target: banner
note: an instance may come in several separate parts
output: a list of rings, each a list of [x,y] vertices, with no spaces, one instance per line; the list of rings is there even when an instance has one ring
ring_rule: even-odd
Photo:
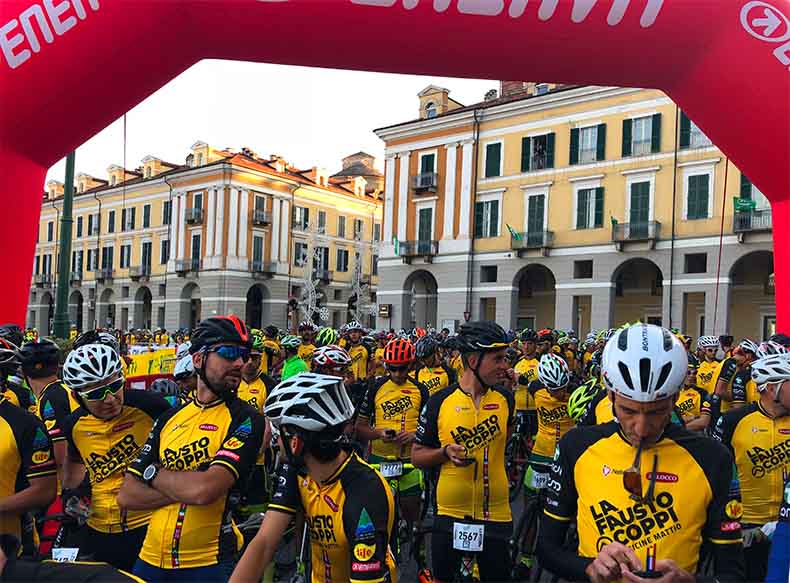
[[[172,374],[176,360],[174,347],[153,352],[131,355],[131,362],[128,366],[127,371],[127,378],[163,374]]]

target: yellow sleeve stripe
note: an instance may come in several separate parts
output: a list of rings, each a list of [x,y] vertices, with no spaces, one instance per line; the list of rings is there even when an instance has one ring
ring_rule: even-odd
[[[354,579],[349,579],[350,583],[383,583],[387,579],[384,577],[373,580],[371,579],[362,580]]]
[[[268,509],[271,510],[276,510],[285,513],[290,514],[294,514],[296,513],[296,509],[288,507],[275,504],[269,504]]]
[[[231,471],[232,474],[237,478],[239,477],[238,470],[229,463],[219,459],[214,459],[210,465],[220,465],[224,466]]]
[[[142,477],[142,473],[140,472],[136,469],[132,467],[127,467],[127,472],[130,473],[134,474],[134,475]]]
[[[709,539],[710,542],[714,544],[741,544],[743,541],[743,539],[739,537],[740,538],[728,540],[722,539],[712,539],[714,538]]]
[[[552,513],[545,509],[543,511],[545,515],[549,516],[549,517],[559,521],[565,522],[569,522],[573,519],[568,517],[563,517]]]
[[[34,478],[51,476],[56,474],[56,470],[53,466],[53,468],[49,470],[45,470],[34,472],[30,472],[26,474],[26,478]]]

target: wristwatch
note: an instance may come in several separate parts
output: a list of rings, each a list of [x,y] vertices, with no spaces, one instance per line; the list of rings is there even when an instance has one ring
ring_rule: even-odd
[[[160,468],[157,464],[151,464],[147,466],[143,472],[143,480],[148,486],[152,486],[153,481],[159,472]]]

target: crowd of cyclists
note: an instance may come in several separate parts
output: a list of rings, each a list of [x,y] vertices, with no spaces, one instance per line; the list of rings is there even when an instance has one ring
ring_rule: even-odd
[[[191,331],[149,333],[93,330],[75,336],[66,346],[10,323],[0,327],[0,580],[230,582],[293,580],[320,582],[405,581],[406,564],[417,563],[413,578],[421,582],[562,580],[604,582],[789,581],[790,553],[790,337],[779,333],[761,342],[727,336],[691,338],[678,331],[638,322],[580,337],[572,330],[507,331],[492,321],[468,322],[456,331],[426,329],[373,331],[354,321],[338,330],[303,321],[292,334],[272,326],[251,330],[236,315],[204,319]],[[173,374],[162,374],[144,391],[128,384],[131,346],[176,346]]]

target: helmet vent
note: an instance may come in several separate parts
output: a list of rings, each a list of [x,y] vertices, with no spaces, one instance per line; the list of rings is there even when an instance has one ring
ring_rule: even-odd
[[[631,391],[633,391],[634,387],[629,370],[626,364],[622,362],[619,362],[618,365],[619,370],[624,381],[628,386]]]
[[[649,392],[650,388],[650,383],[651,369],[652,367],[650,358],[642,358],[639,362],[640,380],[642,392]]]

